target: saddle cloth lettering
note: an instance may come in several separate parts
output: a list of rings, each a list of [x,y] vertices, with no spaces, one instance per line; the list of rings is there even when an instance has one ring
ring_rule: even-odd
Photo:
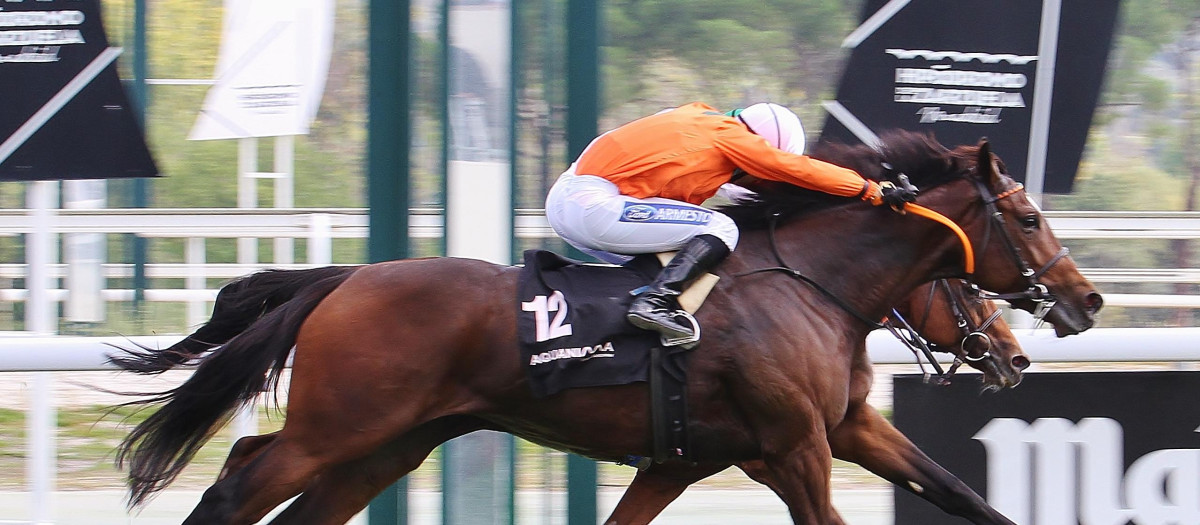
[[[535,397],[546,397],[568,388],[616,385],[647,381],[650,349],[658,344],[658,334],[636,328],[626,321],[625,315],[633,298],[629,292],[650,283],[661,268],[653,256],[638,257],[623,266],[591,265],[564,258],[548,251],[530,250],[524,252],[524,266],[518,282],[518,336],[520,352]]]

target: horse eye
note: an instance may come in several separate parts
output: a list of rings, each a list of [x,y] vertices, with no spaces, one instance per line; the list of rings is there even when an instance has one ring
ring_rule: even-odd
[[[1022,218],[1021,222],[1021,226],[1025,229],[1031,229],[1038,228],[1039,224],[1039,218],[1036,214],[1032,214]]]

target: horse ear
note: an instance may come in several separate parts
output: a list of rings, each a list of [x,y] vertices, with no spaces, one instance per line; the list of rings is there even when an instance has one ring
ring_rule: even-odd
[[[998,183],[1001,173],[998,159],[991,151],[990,143],[986,138],[981,138],[978,144],[977,165],[977,173],[986,180],[989,184],[994,185]]]
[[[977,144],[978,150],[976,164],[978,173],[983,174],[985,170],[990,169],[991,163],[991,157],[990,144],[987,138],[985,137],[980,139],[979,143]]]

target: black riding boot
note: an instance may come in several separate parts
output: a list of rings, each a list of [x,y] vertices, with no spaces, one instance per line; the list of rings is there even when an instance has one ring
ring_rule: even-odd
[[[677,298],[689,281],[715,266],[731,252],[725,243],[713,235],[704,234],[691,239],[664,267],[648,288],[634,299],[627,314],[628,321],[639,328],[660,332],[667,341],[694,337],[694,331],[690,323],[682,324],[679,319],[680,309]]]

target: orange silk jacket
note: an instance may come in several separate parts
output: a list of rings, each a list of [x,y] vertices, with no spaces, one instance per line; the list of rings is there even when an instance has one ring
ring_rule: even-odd
[[[764,139],[748,130],[737,118],[728,116],[703,103],[695,102],[680,107],[640,119],[603,134],[592,142],[577,161],[576,173],[599,176],[615,183],[622,193],[638,198],[661,197],[698,204],[713,196],[720,185],[729,181],[736,167],[760,178],[784,182],[836,195],[868,199],[879,194],[878,184],[863,178],[854,171],[805,156],[792,154],[773,147]]]

